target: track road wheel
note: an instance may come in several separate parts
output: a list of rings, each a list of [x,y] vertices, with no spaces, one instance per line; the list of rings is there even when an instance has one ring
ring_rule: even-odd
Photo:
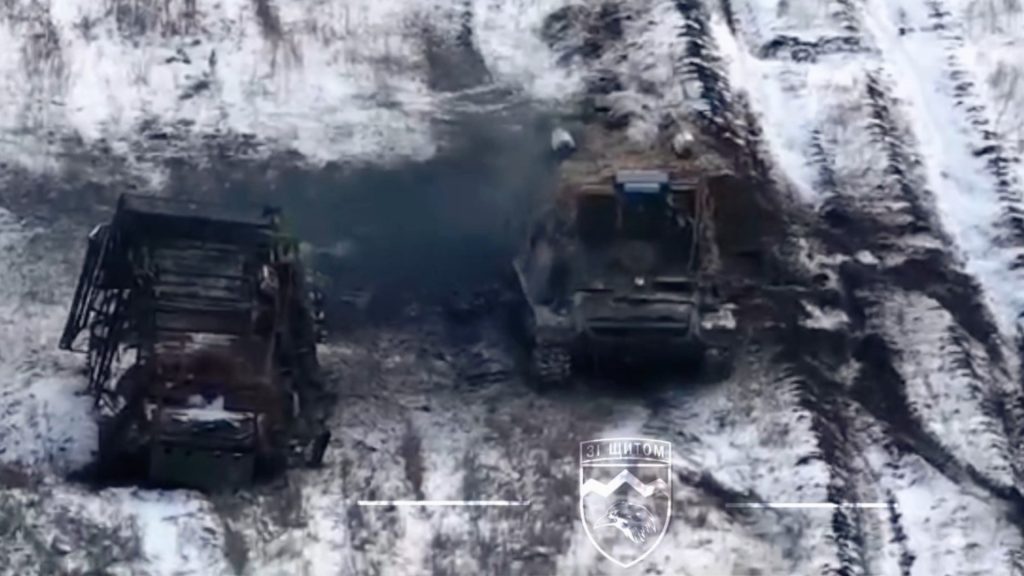
[[[561,386],[568,382],[572,373],[571,355],[567,347],[560,344],[538,342],[532,352],[532,366],[534,374],[540,384],[545,387]]]

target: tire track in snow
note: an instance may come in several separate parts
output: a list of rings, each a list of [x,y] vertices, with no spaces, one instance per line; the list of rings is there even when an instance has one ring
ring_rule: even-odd
[[[852,467],[857,449],[851,444],[847,430],[848,426],[841,401],[838,397],[839,386],[823,373],[804,361],[805,351],[793,359],[793,377],[796,381],[802,405],[812,414],[812,425],[820,451],[820,457],[827,465],[830,476],[826,500],[838,506],[832,513],[831,532],[835,543],[838,566],[824,568],[823,573],[851,576],[870,573],[870,558],[874,551],[867,540],[867,518],[861,509],[844,509],[841,504],[851,502],[874,501],[857,485],[856,472]]]
[[[1012,168],[1021,164],[1020,155],[993,129],[994,116],[975,88],[977,80],[972,72],[962,63],[961,54],[965,48],[965,25],[959,22],[940,0],[928,0],[927,5],[930,25],[926,31],[916,32],[935,35],[942,43],[945,56],[947,80],[952,83],[953,106],[962,111],[963,125],[974,135],[970,140],[973,156],[984,160],[984,166],[994,184],[994,188],[1003,211],[1000,223],[1006,234],[1006,238],[999,238],[1001,246],[1013,254],[1011,269],[1018,270],[1024,267],[1024,192]]]
[[[960,129],[967,134],[972,156],[984,161],[984,170],[988,173],[1000,210],[994,227],[1001,232],[993,237],[993,245],[1005,253],[1002,262],[1017,281],[1024,279],[1024,191],[1014,169],[1023,163],[1015,147],[1008,144],[995,129],[996,116],[978,92],[974,73],[963,63],[961,55],[965,50],[966,25],[940,0],[930,0],[926,2],[929,27],[913,33],[933,35],[941,42],[945,58],[945,74],[947,83],[952,85],[951,93],[954,108],[960,112]],[[1019,448],[1024,442],[1024,394],[1018,382],[1007,382],[1002,388],[1000,398],[994,399],[1006,413],[1008,433],[1013,440],[1011,447],[1018,447],[1012,462],[1017,465],[1016,472],[1019,485],[1024,476],[1024,467],[1020,464],[1024,455]],[[1024,313],[1024,301],[999,302],[1001,294],[995,294],[996,305],[1010,306],[1018,323]],[[1024,344],[1019,324],[1015,333],[1019,344]],[[1018,353],[1017,362],[1011,367],[1019,370],[1022,354]],[[1004,312],[1001,306],[994,310],[998,316]],[[1000,318],[1006,324],[1012,318]]]
[[[989,348],[990,359],[1000,370],[985,392],[993,412],[1002,414],[1003,432],[1009,439],[1009,451],[1019,486],[1022,475],[1020,446],[1024,438],[1024,401],[1019,383],[1011,375],[1019,371],[1019,359],[1004,349],[1003,339],[1013,335],[1012,322],[1024,303],[1014,287],[1024,279],[1016,261],[1024,244],[1024,237],[1019,236],[1021,189],[1009,170],[1010,164],[1017,162],[989,128],[990,123],[985,105],[976,94],[968,71],[960,64],[958,52],[963,49],[962,24],[954,22],[940,2],[929,2],[925,11],[904,4],[897,7],[919,24],[905,27],[909,31],[899,40],[885,15],[886,6],[877,6],[871,13],[871,32],[890,59],[890,65],[899,72],[898,89],[919,104],[905,108],[928,158],[925,166],[941,219],[965,254],[965,266],[980,282],[996,326],[1000,327],[1003,337],[993,336]],[[954,131],[946,134],[951,123]]]
[[[904,111],[910,120],[921,151],[928,160],[925,164],[928,183],[933,190],[940,218],[962,252],[966,270],[979,279],[995,320],[1005,338],[1015,336],[1014,322],[1019,311],[1024,310],[1024,297],[1015,289],[1024,279],[1014,263],[1019,253],[1015,248],[1005,249],[1008,231],[1015,235],[1013,217],[1018,210],[1020,187],[1004,172],[1007,162],[1005,148],[981,131],[988,123],[984,106],[974,98],[972,85],[956,57],[949,59],[957,37],[947,38],[935,25],[947,29],[946,15],[939,4],[925,10],[919,3],[902,2],[894,5],[871,0],[865,5],[866,29],[885,55],[887,64],[894,73],[896,94],[907,101]],[[895,25],[888,13],[897,11],[918,22],[917,27]]]
[[[679,33],[685,39],[684,48],[679,67],[680,76],[683,81],[694,80],[700,85],[699,97],[704,105],[693,111],[698,122],[708,131],[743,149],[746,145],[743,114],[736,106],[727,71],[711,31],[710,14],[701,0],[675,0],[674,5],[684,23]]]
[[[879,182],[877,186],[844,185],[852,196],[844,204],[849,213],[839,221],[851,221],[866,218],[876,227],[866,233],[873,241],[871,253],[881,258],[876,286],[852,290],[868,321],[865,334],[883,334],[896,357],[861,357],[861,362],[889,364],[894,375],[886,385],[891,389],[881,395],[859,397],[874,416],[885,422],[903,445],[911,448],[939,471],[970,492],[973,485],[1001,499],[1011,508],[1019,506],[1019,494],[1012,487],[1012,454],[1004,412],[995,408],[1008,377],[1002,363],[1001,348],[993,345],[986,313],[976,320],[977,307],[965,308],[964,304],[979,297],[968,280],[955,273],[955,261],[937,247],[945,244],[927,204],[932,200],[922,178],[922,161],[914,151],[912,135],[900,119],[885,83],[875,71],[865,75],[867,95],[864,112],[867,117],[862,133],[867,142],[856,139],[846,145],[874,146],[879,150],[882,170],[865,182]],[[931,306],[906,306],[911,323],[905,322],[897,305],[886,313],[878,307],[900,299],[904,292],[908,298],[924,298]],[[840,153],[822,151],[817,158],[822,162],[821,183],[838,187],[835,165],[827,161]],[[965,420],[967,429],[951,430],[935,423]],[[929,378],[947,374],[953,381],[943,381],[930,388]],[[900,553],[900,566],[907,565],[908,550]],[[928,283],[927,278],[938,273],[944,280]],[[936,332],[932,322],[944,327]],[[920,340],[934,334],[933,341]],[[894,524],[894,534],[903,530]],[[895,206],[886,198],[895,198]]]
[[[815,202],[822,200],[814,188],[814,171],[806,157],[811,148],[810,137],[813,127],[807,123],[837,98],[836,88],[857,71],[863,54],[867,52],[859,38],[843,31],[832,19],[816,23],[812,33],[785,24],[784,18],[794,7],[775,13],[775,3],[769,0],[753,0],[749,1],[723,0],[721,4],[722,14],[711,21],[711,33],[725,55],[730,81],[747,100],[779,172],[776,182],[787,189],[794,187],[802,198]]]
[[[677,9],[687,21],[686,32],[690,39],[685,63],[702,86],[701,96],[707,107],[697,111],[698,117],[705,119],[705,125],[718,129],[720,135],[740,150],[740,169],[746,168],[755,176],[763,178],[762,185],[774,187],[761,147],[765,145],[761,120],[751,107],[746,94],[736,94],[732,87],[728,67],[719,50],[722,37],[711,13],[695,2],[676,2]],[[799,432],[791,431],[807,451],[806,437],[816,448],[806,452],[797,460],[798,464],[820,463],[829,478],[809,477],[786,488],[769,486],[754,490],[757,495],[768,500],[826,500],[834,503],[858,501],[835,458],[839,448],[827,422],[838,414],[825,415],[822,410],[823,402],[790,358],[777,358],[785,368],[782,375],[769,383],[775,391],[752,387],[732,402],[737,412],[752,416],[759,411],[752,406],[744,409],[743,402],[759,404],[765,395],[774,395],[776,405],[770,413],[789,414]],[[858,525],[852,526],[841,509],[833,513],[832,536],[829,543],[812,540],[805,561],[824,573],[865,574],[863,542]],[[734,31],[743,26],[732,11],[734,5],[727,0],[722,5],[730,28]],[[826,547],[834,547],[838,566],[823,552]],[[749,4],[739,9],[749,17]],[[789,488],[799,493],[790,498]],[[816,528],[813,517],[810,526]]]
[[[932,286],[917,284],[913,279],[926,277],[929,269],[942,270],[955,265],[950,257],[942,254],[943,237],[926,203],[931,201],[921,179],[921,161],[913,151],[912,140],[893,111],[893,99],[875,72],[865,74],[866,101],[861,109],[864,119],[846,118],[854,126],[861,124],[860,135],[845,129],[842,133],[847,145],[876,148],[880,169],[850,183],[848,169],[839,177],[833,160],[842,148],[838,138],[826,145],[820,131],[818,140],[821,184],[836,189],[838,202],[829,205],[826,212],[833,224],[868,219],[871,230],[860,230],[852,236],[871,238],[870,246],[846,246],[849,254],[868,247],[872,258],[881,257],[882,284],[873,288],[887,293],[920,292],[934,304],[930,308],[915,308],[918,322],[938,322],[943,328],[934,341],[920,342],[920,327],[905,327],[877,309],[867,309],[863,315],[873,321],[863,328],[868,333],[889,333],[891,344],[906,350],[925,350],[902,370],[928,370],[929,362],[944,361],[949,354],[954,358],[947,368],[960,378],[959,383],[935,392],[921,389],[907,391],[902,402],[906,402],[910,417],[928,429],[930,423],[957,417],[964,408],[970,412],[974,428],[967,434],[930,433],[935,442],[945,445],[952,441],[951,454],[981,470],[993,469],[994,484],[1004,486],[1013,481],[1007,474],[1010,455],[1002,414],[991,407],[999,400],[1000,385],[1008,376],[1001,368],[1000,349],[989,346],[986,330],[971,331],[971,310],[936,292],[965,280],[954,275]],[[960,291],[960,297],[973,298],[969,284]],[[995,460],[977,456],[979,451]],[[874,322],[879,316],[887,321]],[[963,385],[963,395],[957,395]]]
[[[872,58],[870,49],[866,58],[844,60],[846,86],[836,90],[825,83],[824,99],[814,100],[808,115],[819,117],[806,145],[818,170],[812,186],[823,190],[825,220],[845,231],[833,236],[841,252],[871,260],[881,257],[885,267],[893,267],[885,286],[875,286],[886,293],[903,285],[908,289],[929,292],[925,286],[912,286],[914,271],[934,266],[936,270],[955,269],[955,260],[944,254],[947,242],[931,209],[935,201],[924,179],[924,161],[916,152],[913,131],[904,126],[889,90],[885,61]],[[938,318],[951,313],[970,333],[931,343],[935,355],[953,352],[954,364],[967,385],[967,398],[949,398],[938,404],[926,402],[926,396],[903,393],[891,399],[906,412],[898,417],[925,424],[934,418],[954,418],[961,402],[974,416],[970,421],[975,427],[965,438],[983,448],[979,458],[956,432],[951,437],[924,431],[919,423],[909,438],[904,435],[903,443],[924,454],[937,469],[961,482],[974,483],[1011,502],[1016,498],[1007,488],[1008,455],[1006,429],[1001,412],[990,408],[999,401],[1000,374],[977,374],[970,369],[990,359],[998,368],[1002,365],[1001,347],[993,339],[987,315],[946,298],[943,303],[951,312],[937,308],[926,314]],[[872,564],[851,554],[867,527],[837,516],[835,529],[843,570],[855,573]],[[774,66],[777,76],[799,89],[807,89],[806,74],[785,64],[745,64],[744,72]],[[729,10],[746,18],[733,16],[733,28],[741,30],[758,16],[748,3],[745,10],[732,3]],[[901,539],[901,552],[893,554],[904,572],[910,570],[912,554]],[[863,133],[855,144],[843,140],[850,135],[847,125],[861,123]],[[971,351],[973,338],[993,353],[990,358],[968,360],[983,352]],[[869,489],[875,481],[867,470],[854,483]],[[846,17],[843,29],[848,33],[857,33],[856,18]],[[891,534],[905,533],[898,516],[892,515]],[[843,465],[832,467],[838,485],[847,477]],[[968,281],[959,291],[971,299],[976,297]],[[979,465],[1002,480],[993,480],[973,468]],[[829,445],[830,430],[822,429],[821,444]],[[860,39],[848,46],[867,46],[872,42]],[[837,422],[823,407],[824,421]],[[884,412],[874,415],[896,425]],[[857,448],[847,445],[847,456],[857,453]],[[813,71],[815,54],[805,66]],[[944,445],[952,439],[952,451]],[[867,159],[860,167],[851,164]],[[804,167],[797,164],[797,176]],[[975,464],[962,464],[960,458]]]
[[[835,545],[823,527],[829,525],[830,510],[744,510],[727,507],[738,502],[827,502],[831,487],[827,462],[815,437],[815,414],[802,402],[799,378],[789,370],[780,369],[772,357],[775,351],[770,344],[746,352],[731,379],[695,390],[691,387],[676,389],[649,404],[653,407],[637,430],[642,435],[674,441],[675,498],[673,526],[664,547],[691,551],[671,558],[672,573],[744,574],[769,565],[775,573],[823,573],[835,567]],[[738,551],[728,559],[717,553],[722,549]]]
[[[806,335],[801,337],[790,334],[790,338],[805,344],[789,351],[787,358],[802,405],[810,414],[819,454],[829,473],[827,500],[836,503],[866,500],[873,492],[854,462],[859,447],[851,444],[844,412],[843,389],[806,357],[816,357],[815,336]],[[751,3],[738,4],[734,2],[728,6],[741,16],[733,16],[731,28],[739,33],[733,53],[734,60],[742,61],[734,69],[734,74],[762,72],[763,82],[771,82],[780,77],[781,85],[776,88],[783,93],[794,94],[801,106],[806,101],[811,114],[838,106],[848,92],[841,85],[837,90],[819,79],[817,84],[807,83],[807,67],[817,67],[816,59],[828,57],[829,63],[837,63],[836,54],[823,50],[804,59],[807,63],[792,64],[776,60],[766,62],[761,58],[777,56],[772,41],[765,41],[758,27],[757,16]],[[824,574],[870,574],[880,542],[874,534],[881,532],[878,519],[860,511],[837,508],[831,514],[830,538],[834,547],[834,558],[819,567]],[[876,194],[883,203],[877,207],[877,216],[897,216],[896,221],[915,221],[921,212],[917,205],[917,197],[904,187],[883,186]],[[821,132],[790,116],[786,121],[799,124],[807,130],[805,134],[796,137],[794,129],[768,124],[776,129],[775,142],[782,138],[807,140],[796,144],[797,149],[808,149],[822,159],[832,151],[825,149]],[[812,167],[802,159],[781,157],[781,180],[785,181],[795,164],[801,172]],[[831,172],[825,196],[835,202],[845,201],[837,185],[835,174]],[[859,62],[843,62],[849,68],[842,76],[855,78],[862,71]],[[760,48],[757,54],[737,54],[739,50],[749,51],[747,39],[752,37]],[[748,83],[762,80],[748,80],[747,88],[756,93],[764,115],[764,89],[754,89]],[[897,163],[903,160],[898,148],[891,146],[885,150]],[[818,39],[817,43],[804,42],[804,47],[831,46],[827,40]],[[846,18],[845,32],[855,31],[854,19]],[[811,173],[802,184],[810,189],[815,183]],[[859,47],[861,42],[844,42],[844,46]],[[898,180],[900,172],[893,169],[891,176]],[[795,332],[806,331],[803,327],[793,326]],[[766,78],[773,71],[779,75]],[[822,98],[814,101],[819,92]],[[829,166],[824,161],[818,166]]]

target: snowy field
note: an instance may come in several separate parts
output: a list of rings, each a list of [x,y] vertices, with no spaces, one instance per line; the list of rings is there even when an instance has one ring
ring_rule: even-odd
[[[1020,0],[743,0],[701,1],[419,0],[0,0],[0,388],[0,572],[12,574],[594,575],[623,573],[591,547],[577,519],[577,442],[601,435],[648,435],[674,442],[673,527],[636,574],[872,574],[902,576],[1024,574],[1023,401],[1017,339],[1024,230],[1024,17]],[[178,161],[205,175],[215,153],[260,165],[308,171],[427,163],[460,144],[456,127],[525,109],[522,118],[565,111],[580,97],[602,91],[629,122],[621,137],[649,143],[663,125],[699,117],[738,126],[728,136],[762,147],[773,186],[790,213],[786,258],[794,268],[841,294],[840,303],[801,302],[784,339],[752,343],[731,378],[721,383],[671,387],[640,395],[613,395],[582,388],[540,396],[521,378],[507,338],[490,322],[457,329],[427,309],[417,320],[363,329],[321,348],[321,359],[340,392],[326,468],[289,473],[288,482],[226,497],[120,488],[95,491],[64,479],[92,457],[95,430],[79,357],[56,350],[89,226],[74,198],[109,197],[126,184],[163,194]],[[355,506],[362,499],[529,499],[523,509],[386,509]],[[885,509],[733,509],[725,504],[738,501],[807,503],[882,502]],[[329,189],[312,203],[333,206],[344,190]],[[273,190],[286,203],[298,192]]]
[[[464,90],[433,90],[432,43],[458,52],[460,42],[474,44],[496,78],[496,85],[483,86],[484,91],[509,87],[527,98],[560,98],[573,89],[573,76],[557,69],[536,33],[544,16],[563,2],[441,2],[436,0],[276,2],[272,0],[197,1],[193,0],[32,2],[5,2],[0,8],[0,43],[6,47],[0,59],[0,134],[4,160],[42,169],[59,165],[62,157],[80,147],[104,147],[121,156],[159,183],[161,159],[173,153],[198,149],[210,139],[243,139],[256,155],[295,150],[313,165],[328,162],[390,162],[431,157],[439,147],[433,124],[448,116],[474,107],[472,84]],[[471,29],[471,38],[459,35]]]

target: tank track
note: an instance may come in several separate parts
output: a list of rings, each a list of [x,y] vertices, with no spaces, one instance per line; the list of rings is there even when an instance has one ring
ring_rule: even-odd
[[[534,374],[540,384],[546,387],[565,384],[570,378],[572,374],[572,366],[570,350],[563,344],[548,342],[538,342],[532,352],[532,366]]]

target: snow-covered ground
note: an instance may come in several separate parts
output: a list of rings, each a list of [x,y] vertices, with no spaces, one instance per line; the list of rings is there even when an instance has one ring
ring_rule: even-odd
[[[722,21],[716,28],[716,38],[728,55],[737,84],[751,93],[753,107],[762,115],[767,139],[780,166],[800,192],[813,201],[823,201],[810,158],[815,134],[830,133],[838,140],[846,137],[851,108],[863,95],[865,74],[876,75],[897,100],[916,155],[920,156],[923,184],[931,193],[942,224],[954,241],[968,271],[982,283],[1004,335],[1016,335],[1016,318],[1024,309],[1024,302],[1015,287],[1021,280],[1015,261],[1021,256],[1020,245],[1006,220],[1021,209],[1021,156],[1019,66],[1023,53],[1020,3],[973,0],[946,3],[911,0],[899,2],[870,2],[858,10],[848,2],[814,3],[753,0],[731,3],[737,33],[733,35]],[[817,45],[805,48],[804,55],[782,52],[773,58],[757,58],[762,49],[778,36],[791,36]],[[862,150],[849,146],[834,158],[840,164],[867,166]],[[995,155],[1006,159],[1005,174],[992,166]],[[845,39],[840,48],[831,47],[828,39]]]
[[[1024,563],[1020,444],[1023,419],[1015,323],[1024,306],[1017,260],[1024,242],[1024,15],[1017,0],[774,1],[370,0],[7,1],[0,7],[0,192],[20,190],[18,206],[0,206],[0,554],[4,574],[221,574],[618,574],[588,543],[577,518],[577,441],[608,434],[646,434],[673,441],[676,454],[673,527],[645,566],[664,574],[1021,574]],[[326,468],[289,474],[289,483],[229,497],[120,488],[92,491],[63,479],[92,456],[95,430],[78,357],[55,350],[89,223],[50,212],[45,190],[25,185],[32,177],[110,183],[142,178],[158,193],[174,157],[204,158],[219,141],[249,160],[292,151],[303,168],[426,160],[452,144],[446,120],[489,115],[525,102],[538,108],[562,107],[587,90],[607,92],[616,112],[632,118],[622,138],[651,142],[661,127],[702,115],[742,121],[742,94],[757,122],[731,134],[741,140],[759,130],[774,182],[793,207],[793,234],[805,234],[799,267],[843,289],[844,304],[801,302],[803,339],[752,349],[731,378],[718,384],[671,388],[641,398],[588,392],[539,395],[517,377],[506,340],[486,323],[479,334],[452,334],[430,313],[418,323],[366,329],[322,349],[323,362],[342,389]],[[357,499],[524,499],[530,507],[497,510],[360,508]],[[728,501],[838,503],[857,500],[892,503],[883,509],[735,510]]]
[[[536,32],[544,16],[565,2],[445,2],[434,0],[318,0],[314,2],[259,0],[47,1],[21,0],[0,5],[0,150],[5,161],[38,169],[53,168],[77,146],[102,146],[125,158],[159,184],[162,157],[199,148],[204,139],[244,139],[254,156],[293,150],[313,164],[393,161],[429,158],[439,146],[433,124],[443,117],[475,106],[460,93],[431,90],[431,74],[445,74],[428,61],[427,31],[456,51],[460,29],[471,26],[477,47],[498,83],[526,90],[527,97],[560,98],[575,87],[574,76],[556,68]]]

